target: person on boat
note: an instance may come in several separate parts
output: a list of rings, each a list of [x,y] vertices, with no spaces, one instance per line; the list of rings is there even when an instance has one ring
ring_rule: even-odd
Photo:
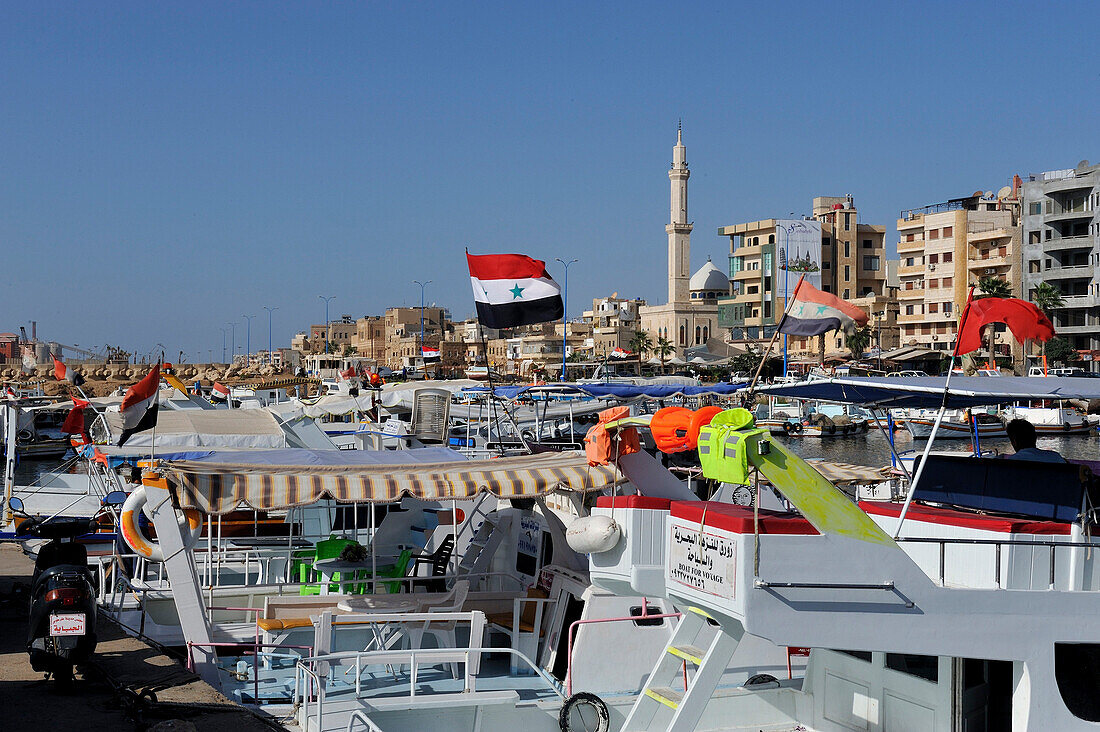
[[[1012,459],[1057,463],[1066,463],[1064,457],[1054,450],[1041,449],[1036,447],[1036,430],[1030,422],[1024,419],[1012,419],[1006,426],[1006,432],[1013,447],[1015,454],[1006,457]]]

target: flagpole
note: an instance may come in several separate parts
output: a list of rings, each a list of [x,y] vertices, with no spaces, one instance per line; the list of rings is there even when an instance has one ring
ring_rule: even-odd
[[[949,397],[949,386],[958,352],[961,335],[963,333],[973,297],[974,287],[970,286],[965,308],[961,317],[945,383],[941,405],[926,443],[920,464],[913,475],[908,492],[898,519],[897,526],[893,537],[896,541],[900,536],[901,529],[909,508],[914,496],[937,433],[948,405]]]
[[[749,397],[751,398],[754,389],[771,349],[776,341],[788,314],[791,306],[795,300],[805,277],[805,272],[800,277],[792,294],[785,303],[785,308],[780,320],[762,356],[752,380],[748,388]]]
[[[155,419],[152,426],[150,453],[150,468],[155,470],[155,439],[157,422],[160,419]],[[154,395],[154,409],[159,410],[159,400],[160,380],[158,379]],[[157,365],[159,376],[159,370],[160,364]],[[163,354],[161,359],[163,362]]]

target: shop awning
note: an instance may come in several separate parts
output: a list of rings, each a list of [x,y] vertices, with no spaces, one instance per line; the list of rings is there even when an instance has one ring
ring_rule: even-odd
[[[618,484],[624,480],[614,466],[589,467],[582,452],[550,453],[486,460],[470,461],[445,448],[425,448],[405,451],[300,451],[295,450],[214,452],[199,459],[168,461],[160,466],[175,489],[181,506],[212,514],[224,514],[243,504],[261,511],[307,505],[327,497],[342,503],[393,503],[407,495],[429,501],[470,498],[484,491],[505,499],[538,497],[560,490],[582,492],[595,491]]]

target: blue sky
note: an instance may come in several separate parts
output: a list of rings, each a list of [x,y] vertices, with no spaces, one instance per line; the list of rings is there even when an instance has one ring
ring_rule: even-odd
[[[3,246],[0,330],[13,330],[35,318],[43,337],[84,345],[116,344],[142,352],[158,344],[193,361],[220,355],[221,327],[236,320],[238,345],[244,346],[243,314],[254,314],[252,347],[267,346],[265,306],[279,306],[273,318],[276,345],[324,317],[320,295],[334,295],[332,315],[379,313],[389,304],[419,305],[418,279],[432,279],[427,298],[466,316],[473,305],[462,253],[521,252],[544,259],[579,258],[570,271],[570,314],[611,291],[664,301],[669,166],[677,119],[683,118],[691,175],[688,213],[693,222],[693,268],[712,256],[723,267],[729,242],[715,234],[720,225],[810,211],[812,196],[854,194],[863,222],[887,224],[891,243],[897,211],[1006,185],[1012,175],[1073,166],[1082,158],[1100,159],[1100,78],[1090,35],[1100,15],[1095,3],[621,3],[8,3],[0,6],[0,234]]]

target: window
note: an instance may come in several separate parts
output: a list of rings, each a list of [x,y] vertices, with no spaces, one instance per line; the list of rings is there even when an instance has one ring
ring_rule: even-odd
[[[933,313],[938,312],[938,307],[937,303],[930,303],[928,306],[928,311],[929,313]]]
[[[885,659],[886,668],[922,678],[934,683],[938,683],[938,657],[910,654],[897,654],[887,653]]]
[[[916,334],[916,327],[912,325],[907,325],[909,326],[905,326],[905,334],[910,336]]]
[[[844,221],[844,230],[846,231],[850,230],[850,216],[851,216],[850,212],[845,212],[843,217]]]
[[[686,345],[686,330],[684,325],[679,326],[679,343],[681,346]]]
[[[695,330],[695,345],[699,345],[701,341],[701,327],[696,325]]]
[[[911,233],[905,236],[905,241],[908,242],[913,242],[915,239],[915,235]]]
[[[905,266],[914,266],[915,264],[915,258],[913,257],[907,257],[904,262]]]
[[[770,234],[768,237],[768,243],[771,244],[775,244],[775,234]]]
[[[1050,214],[1052,213],[1052,201],[1050,200],[1046,200],[1045,203],[1045,213],[1049,215]]]
[[[850,257],[850,242],[846,241],[844,243],[844,257]]]
[[[953,277],[946,277],[942,279],[941,286],[944,287],[953,287]]]
[[[1041,215],[1041,202],[1033,202],[1029,204],[1029,215]]]
[[[953,252],[945,252],[942,256],[942,263],[951,263],[953,260]]]
[[[950,315],[953,310],[953,306],[952,302],[943,302],[943,313],[946,315]]]
[[[878,256],[864,255],[863,260],[863,266],[865,271],[880,271],[880,259]]]
[[[692,292],[691,295],[691,299],[697,299],[698,295],[698,293]]]
[[[849,265],[845,265],[844,270],[844,281],[846,282],[850,281],[850,267]]]
[[[873,248],[873,244],[872,240],[864,239],[861,243],[862,248],[869,249]]]
[[[850,298],[850,290],[848,289],[844,289],[843,294],[843,299],[847,300],[848,299]]]
[[[948,226],[943,228],[942,232],[942,236],[945,238],[951,237],[953,234],[953,226]]]
[[[939,264],[939,254],[930,254],[928,257],[928,264]]]
[[[939,239],[939,229],[932,229],[928,231],[927,238],[931,240]]]
[[[914,305],[910,304],[905,306],[905,314],[908,315],[913,315],[914,313]]]
[[[826,260],[822,262],[822,268],[823,270],[827,270],[831,269],[831,262],[830,262]]]
[[[934,289],[938,287],[938,281],[936,278],[932,278],[927,281],[927,285],[928,289]]]
[[[1039,244],[1041,241],[1041,232],[1037,231],[1029,232],[1029,244]]]

